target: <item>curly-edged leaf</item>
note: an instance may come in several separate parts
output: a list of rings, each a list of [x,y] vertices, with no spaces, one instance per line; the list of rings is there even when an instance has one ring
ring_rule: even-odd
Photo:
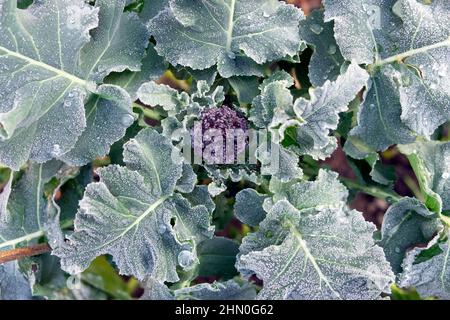
[[[349,139],[354,146],[358,149],[377,150],[385,150],[390,146],[394,144],[404,144],[413,142],[416,138],[415,134],[401,121],[401,107],[399,97],[398,89],[393,79],[396,77],[401,78],[401,75],[391,66],[385,66],[377,75],[371,78],[368,91],[366,92],[364,101],[358,114],[358,124],[355,128],[351,130]],[[357,147],[361,144],[366,147]]]
[[[20,245],[31,243],[35,241],[49,232],[54,231],[54,228],[59,229],[59,215],[53,214],[50,210],[52,194],[48,197],[45,193],[45,185],[54,177],[62,179],[62,176],[73,174],[74,169],[68,168],[62,163],[58,161],[52,161],[45,164],[37,164],[31,163],[23,175],[13,184],[13,176],[12,176],[1,194],[0,225],[0,250],[10,249]],[[58,243],[51,243],[52,246]]]
[[[105,77],[112,72],[121,72],[127,69],[131,71],[141,71],[141,61],[144,56],[148,43],[149,35],[146,27],[142,23],[135,13],[124,12],[125,0],[97,0],[94,5],[99,8],[99,27],[91,32],[92,40],[81,49],[80,60],[80,74],[82,78],[98,83],[102,82]]]
[[[398,202],[392,205],[386,213],[383,222],[381,232],[382,238],[379,244],[384,250],[387,259],[390,263],[395,273],[399,274],[402,270],[401,266],[407,250],[414,246],[428,243],[439,229],[441,225],[436,214],[429,211],[419,200],[412,198],[405,198]]]
[[[149,106],[160,106],[164,108],[170,115],[175,115],[181,111],[189,105],[190,101],[189,95],[185,92],[180,93],[176,90],[166,85],[162,84],[158,84],[152,81],[144,83],[138,90],[137,95],[140,101]]]
[[[196,206],[201,205],[205,206],[210,214],[211,214],[215,211],[216,206],[208,191],[208,187],[203,185],[199,185],[201,186],[195,186],[194,190],[191,193],[183,194],[184,198],[185,198],[190,202],[192,206]]]
[[[133,101],[137,99],[137,92],[141,85],[150,80],[155,81],[163,75],[167,68],[167,64],[162,57],[157,54],[153,44],[150,43],[145,57],[142,61],[141,70],[137,72],[127,71],[120,73],[113,73],[105,79],[105,82],[119,86],[129,93]]]
[[[261,164],[260,170],[262,175],[269,175],[278,179],[284,182],[288,182],[294,179],[302,178],[303,172],[299,165],[299,159],[298,155],[293,152],[282,147],[276,144],[271,144],[271,152],[267,153],[264,149],[264,145],[260,150],[263,152],[258,152],[257,157]],[[278,156],[278,159],[274,158]]]
[[[72,273],[79,273],[88,267],[91,261],[100,255],[111,254],[121,273],[135,276],[140,279],[149,276],[161,281],[177,282],[179,278],[176,271],[177,265],[186,270],[193,267],[197,262],[195,247],[197,243],[212,236],[212,229],[210,225],[210,213],[205,205],[194,206],[182,196],[174,193],[177,182],[182,176],[182,159],[168,140],[152,129],[145,129],[124,146],[124,160],[126,167],[113,165],[99,170],[100,181],[89,185],[83,198],[80,203],[80,208],[75,221],[75,231],[69,238],[69,242],[54,252],[61,258],[62,268]]]
[[[200,243],[197,248],[199,263],[198,275],[204,277],[215,276],[227,280],[232,278],[237,275],[237,271],[235,267],[236,257],[239,252],[239,247],[237,243],[230,239],[219,237],[215,237],[211,239],[208,239]]]
[[[314,150],[322,150],[330,144],[330,131],[337,129],[339,121],[339,113],[347,110],[350,103],[367,83],[369,77],[366,71],[365,71],[355,64],[351,64],[345,74],[338,77],[336,81],[332,82],[328,81],[321,87],[310,90],[311,99],[309,100],[302,98],[297,99],[294,105],[294,110],[296,117],[294,121],[283,124],[280,130],[282,135],[285,135],[284,129],[292,126],[296,128],[295,133],[295,140],[297,144],[294,148],[299,154],[314,154]]]
[[[430,141],[428,142],[418,142],[413,144],[400,147],[401,152],[407,156],[419,181],[420,187],[426,197],[425,201],[428,208],[433,211],[439,214],[443,211],[450,211],[450,205],[450,143],[446,143]]]
[[[234,212],[236,217],[242,222],[250,226],[257,226],[260,222],[264,220],[266,213],[263,208],[263,204],[267,196],[259,193],[253,189],[244,189],[239,192],[236,196],[236,201],[234,207]]]
[[[17,262],[9,262],[0,266],[0,300],[28,300],[32,299],[32,295],[29,283],[20,271]]]
[[[173,297],[172,293],[168,287],[163,283],[157,280],[152,278],[148,278],[145,282],[145,290],[143,294],[140,299],[143,300],[174,300],[174,295]]]
[[[348,192],[344,185],[339,182],[337,173],[326,170],[320,170],[316,180],[284,185],[279,189],[278,189],[273,197],[275,202],[279,200],[286,199],[299,210],[317,207],[320,206],[339,206],[347,200]]]
[[[273,0],[256,1],[232,0],[197,1],[189,0],[169,0],[170,7],[160,13],[150,21],[149,27],[157,42],[156,50],[174,65],[178,64],[196,69],[205,69],[217,64],[218,72],[225,78],[237,75],[261,75],[261,71],[258,65],[270,61],[277,60],[289,55],[294,56],[299,49],[301,42],[298,31],[299,21],[304,17],[301,11],[292,6]]]
[[[289,89],[293,84],[293,79],[289,74],[284,71],[277,71],[270,76],[269,78],[265,79],[260,87],[261,94],[254,99],[249,114],[249,120],[253,122],[258,128],[267,128],[270,124],[274,122],[277,124],[282,122],[288,115],[292,114],[293,98]]]
[[[252,247],[256,250],[243,251],[236,266],[247,275],[254,274],[264,282],[263,288],[258,295],[260,299],[378,299],[382,293],[389,292],[389,287],[394,278],[392,272],[381,248],[375,245],[373,238],[375,226],[366,222],[360,213],[343,208],[331,208],[299,210],[283,199],[274,205],[257,232],[246,237],[243,242],[243,248]],[[261,238],[269,238],[262,247]]]
[[[230,280],[225,282],[215,282],[211,284],[207,283],[197,285],[187,288],[179,289],[174,292],[175,298],[178,300],[253,300],[256,296],[256,292],[255,287],[247,283],[241,285],[234,280]]]
[[[307,43],[313,46],[314,50],[309,66],[309,79],[314,86],[321,86],[327,81],[325,80],[335,81],[341,72],[341,68],[344,63],[344,59],[341,54],[338,46],[334,37],[334,22],[329,22],[325,23],[323,10],[315,10],[304,20],[300,22],[300,35]]]
[[[444,241],[440,241],[438,236],[429,244],[427,248],[416,248],[407,253],[406,257],[402,266],[404,271],[401,275],[399,282],[399,287],[411,288],[415,288],[423,298],[430,297],[434,297],[442,299],[450,299],[450,241],[449,233]]]
[[[193,192],[197,182],[197,176],[193,170],[192,166],[184,163],[183,168],[182,177],[179,179],[176,186],[176,190],[182,193],[189,193]]]
[[[100,26],[98,15],[99,8],[94,8],[84,1],[54,0],[33,2],[31,6],[24,10],[17,8],[15,0],[1,0],[0,5],[0,75],[0,98],[2,102],[0,106],[0,162],[16,170],[20,168],[28,159],[43,162],[60,157],[70,151],[76,144],[81,134],[85,132],[80,145],[87,145],[83,139],[90,135],[95,135],[97,129],[92,121],[86,120],[89,116],[94,117],[100,115],[94,111],[87,113],[84,108],[84,101],[92,96],[98,96],[100,101],[109,99],[108,89],[98,88],[89,80],[100,80],[111,71],[129,68],[137,70],[146,48],[147,41],[139,47],[126,48],[119,46],[130,44],[125,41],[104,42],[103,36],[106,28],[120,27],[120,22],[109,24],[113,2],[123,10],[123,2],[101,1]],[[91,145],[90,155],[103,156],[109,147],[110,142],[123,134],[123,125],[104,125],[111,131],[116,128],[112,137],[104,138],[99,149],[99,143]],[[132,117],[131,104],[127,98],[128,105],[120,105],[123,116]],[[100,41],[105,54],[95,59],[87,58],[89,54],[97,55]],[[94,62],[98,59],[97,65],[89,72],[83,69],[87,63]],[[110,46],[114,46],[115,60],[110,57]],[[146,34],[136,35],[143,40],[147,33],[144,27],[140,29]],[[83,162],[83,158],[70,159],[77,164]],[[95,39],[89,43],[91,30],[95,35]],[[97,122],[108,122],[112,119],[97,119]],[[138,61],[130,61],[129,52]],[[118,108],[114,100],[109,108]],[[85,63],[79,60],[83,57],[90,61]],[[140,33],[138,29],[132,32]],[[82,146],[78,152],[82,152]]]

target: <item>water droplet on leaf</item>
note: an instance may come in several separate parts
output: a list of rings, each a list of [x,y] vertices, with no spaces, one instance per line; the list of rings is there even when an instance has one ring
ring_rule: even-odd
[[[194,264],[195,260],[194,256],[191,251],[186,250],[184,250],[180,252],[178,256],[178,264],[183,268],[188,268],[192,266]]]
[[[329,54],[333,55],[336,54],[337,50],[337,47],[335,45],[331,45],[327,48],[329,49],[327,50]]]
[[[226,53],[228,54],[227,55],[230,59],[234,60],[236,58],[236,54],[234,52],[230,51]]]
[[[316,34],[318,35],[322,33],[323,29],[323,27],[317,24],[313,24],[310,26],[310,30]]]

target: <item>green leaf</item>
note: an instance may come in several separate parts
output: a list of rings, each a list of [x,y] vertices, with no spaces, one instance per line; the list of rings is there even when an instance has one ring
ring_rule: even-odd
[[[151,129],[145,129],[125,145],[124,156],[125,167],[113,165],[99,170],[100,182],[90,184],[87,188],[75,221],[75,232],[68,237],[69,242],[54,252],[61,258],[62,268],[71,273],[78,273],[86,269],[92,260],[103,254],[111,254],[121,274],[133,275],[140,279],[150,276],[160,281],[175,282],[179,280],[176,270],[177,266],[186,270],[193,268],[198,261],[195,250],[196,244],[212,236],[213,228],[210,227],[210,213],[205,205],[193,205],[181,195],[174,193],[177,182],[182,176],[182,159],[166,138]]]
[[[19,270],[17,262],[10,262],[5,264],[0,265],[0,300],[28,300],[32,299],[32,297],[29,283]]]
[[[239,251],[237,243],[229,239],[220,237],[216,237],[204,241],[197,247],[199,262],[199,266],[198,275],[203,277],[216,276],[227,280],[237,275],[237,271],[235,267],[236,257]]]
[[[81,0],[53,0],[35,2],[25,10],[17,9],[15,0],[2,0],[0,20],[0,68],[2,76],[0,83],[2,105],[0,107],[0,162],[17,170],[29,159],[39,162],[45,162],[53,158],[60,158],[74,149],[64,160],[74,164],[84,164],[98,156],[104,156],[113,142],[119,139],[133,120],[130,98],[119,88],[108,86],[97,87],[91,80],[99,84],[108,73],[127,69],[139,70],[148,40],[148,32],[138,19],[127,13],[122,15],[125,1],[101,1],[97,3],[101,8],[95,8]],[[106,133],[99,128],[99,123],[110,130]],[[105,108],[113,110],[106,118]],[[98,141],[89,139],[93,136],[100,137]],[[86,111],[84,107],[85,100],[89,101]],[[128,27],[125,35],[123,27]]]
[[[228,79],[231,86],[235,92],[237,96],[238,100],[240,104],[248,104],[252,103],[253,99],[259,94],[259,88],[258,90],[259,85],[258,78],[254,77],[232,77]]]
[[[257,234],[244,239],[244,248],[260,237],[271,236],[272,244],[252,251],[241,256],[237,267],[246,274],[255,273],[264,283],[263,289],[258,295],[258,299],[376,299],[384,292],[389,292],[389,286],[393,280],[392,272],[381,248],[374,245],[373,234],[376,227],[364,221],[361,213],[341,208],[314,209],[301,211],[292,206],[289,202],[282,200],[275,204],[262,224]]]
[[[328,81],[321,87],[310,89],[310,101],[303,98],[296,99],[294,106],[295,119],[286,123],[281,126],[280,131],[283,138],[285,128],[296,127],[296,141],[298,145],[293,148],[300,154],[307,154],[314,155],[317,150],[326,150],[331,143],[329,135],[331,130],[336,130],[339,122],[339,113],[348,110],[348,105],[362,89],[366,84],[368,80],[368,75],[365,71],[355,64],[351,64],[343,75],[339,76],[336,81],[332,82]]]
[[[207,283],[196,285],[192,287],[176,290],[174,294],[177,300],[225,300],[229,301],[234,300],[253,300],[256,295],[256,291],[254,287],[247,283],[241,286],[235,280],[230,280],[225,282],[215,282],[211,284]]]
[[[48,195],[45,194],[45,185],[54,177],[65,182],[66,176],[73,176],[78,170],[70,168],[58,161],[52,161],[45,164],[36,164],[30,163],[26,171],[18,180],[13,182],[12,174],[1,195],[0,204],[0,250],[6,250],[29,244],[35,244],[39,238],[45,235],[50,238],[50,246],[56,246],[60,240],[55,232],[59,231],[59,214],[50,210],[53,202],[53,192]]]
[[[148,44],[149,35],[147,29],[141,22],[135,13],[124,12],[125,0],[96,0],[95,5],[99,10],[99,27],[93,30],[91,34],[92,38],[90,42],[82,48],[80,55],[80,70],[79,74],[84,79],[90,80],[98,83],[102,82],[105,77],[112,72],[121,72],[125,70],[135,71],[141,71],[141,62]]]
[[[300,22],[300,36],[309,44],[313,46],[314,52],[311,58],[309,66],[309,79],[314,86],[321,86],[327,81],[325,80],[335,81],[341,72],[341,68],[344,63],[344,59],[341,54],[338,46],[334,37],[334,22],[324,22],[324,14],[323,10],[314,10],[306,19]]]
[[[163,75],[167,68],[167,64],[162,57],[157,54],[153,44],[150,43],[145,57],[142,61],[142,66],[139,72],[126,71],[119,73],[113,73],[105,79],[105,82],[119,86],[128,92],[132,100],[137,100],[137,92],[141,85],[150,80],[155,81]]]
[[[422,191],[425,197],[425,203],[430,210],[438,214],[450,210],[450,167],[448,159],[450,158],[450,143],[445,143],[433,141],[427,142],[418,142],[414,144],[399,147],[402,153],[407,155],[417,177]]]
[[[420,244],[428,243],[431,239],[442,226],[436,214],[431,212],[418,200],[414,198],[404,198],[391,206],[384,217],[381,232],[382,238],[379,244],[384,250],[387,259],[390,263],[395,273],[398,274],[403,270],[401,266],[406,253],[410,248]]]
[[[390,89],[379,85],[379,95],[383,95],[384,91],[389,91],[388,99],[384,98],[382,117],[391,111],[393,121],[387,121],[388,129],[376,123],[378,132],[375,137],[381,145],[375,150],[384,150],[386,144],[402,143],[398,136],[405,138],[406,128],[424,137],[430,137],[438,127],[450,119],[449,113],[450,92],[445,80],[449,75],[449,69],[445,61],[448,61],[450,53],[450,24],[449,20],[450,4],[444,1],[390,0],[349,0],[345,1],[325,0],[325,21],[335,21],[335,36],[344,57],[348,60],[363,64],[370,64],[369,68],[375,78],[386,76],[390,79],[380,81],[397,83]],[[399,71],[386,73],[384,66],[394,64],[400,62]],[[397,135],[389,126],[395,123],[401,129]],[[387,137],[383,137],[383,130],[387,130]],[[374,100],[368,104],[375,104]]]
[[[156,50],[162,55],[173,65],[181,65],[190,67],[194,69],[206,69],[217,64],[218,70],[222,77],[261,75],[260,64],[279,59],[289,55],[294,56],[299,50],[301,42],[298,32],[298,23],[303,17],[302,12],[291,5],[287,5],[274,0],[255,1],[231,0],[197,1],[187,0],[169,0],[170,7],[163,11],[150,21],[149,27],[157,42]]]
[[[415,141],[416,137],[414,133],[401,121],[401,105],[397,86],[393,78],[401,78],[401,75],[391,66],[385,66],[375,76],[371,78],[367,93],[365,94],[364,101],[358,114],[358,125],[350,131],[349,141],[359,149],[378,150],[385,150],[390,146],[394,144],[406,144]],[[364,147],[357,147],[362,143]]]
[[[254,274],[264,282],[263,288],[258,295],[258,299],[378,299],[382,293],[389,293],[389,286],[393,280],[393,274],[381,248],[375,245],[373,238],[375,226],[366,222],[360,212],[348,210],[344,202],[347,196],[347,191],[337,180],[337,174],[321,171],[317,182],[306,182],[279,186],[275,189],[274,204],[263,206],[268,212],[266,218],[260,225],[258,231],[244,238],[241,246],[237,267],[243,275],[248,277]]]
[[[234,213],[237,218],[242,222],[248,225],[253,227],[258,226],[260,222],[264,220],[266,213],[263,208],[263,204],[267,196],[263,195],[252,189],[244,189],[239,192],[236,196],[236,201],[234,207]]]
[[[439,235],[430,243],[427,248],[416,248],[407,253],[403,266],[404,271],[401,275],[399,283],[399,287],[414,287],[423,298],[428,297],[436,297],[442,299],[450,299],[450,273],[449,264],[450,250],[449,235],[447,231],[444,241],[439,241]],[[422,256],[428,256],[428,252],[432,250],[436,252],[435,248],[439,250],[423,261],[416,261]]]

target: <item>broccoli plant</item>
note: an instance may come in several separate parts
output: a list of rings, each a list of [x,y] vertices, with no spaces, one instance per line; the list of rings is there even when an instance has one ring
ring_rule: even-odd
[[[0,0],[0,295],[0,299],[140,299],[176,300],[321,299],[352,300],[419,298],[450,299],[450,2],[443,0],[325,0],[314,10],[304,10],[294,1],[262,0]]]

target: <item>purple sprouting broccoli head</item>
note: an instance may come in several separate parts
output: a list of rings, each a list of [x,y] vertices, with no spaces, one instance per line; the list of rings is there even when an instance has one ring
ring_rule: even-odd
[[[201,115],[201,131],[200,128],[200,123],[197,123],[194,130],[194,150],[196,154],[202,153],[204,162],[208,164],[232,164],[238,159],[238,155],[243,153],[245,157],[245,152],[248,141],[247,133],[249,128],[248,122],[242,114],[232,108],[225,105],[217,108],[210,108],[203,111]]]

